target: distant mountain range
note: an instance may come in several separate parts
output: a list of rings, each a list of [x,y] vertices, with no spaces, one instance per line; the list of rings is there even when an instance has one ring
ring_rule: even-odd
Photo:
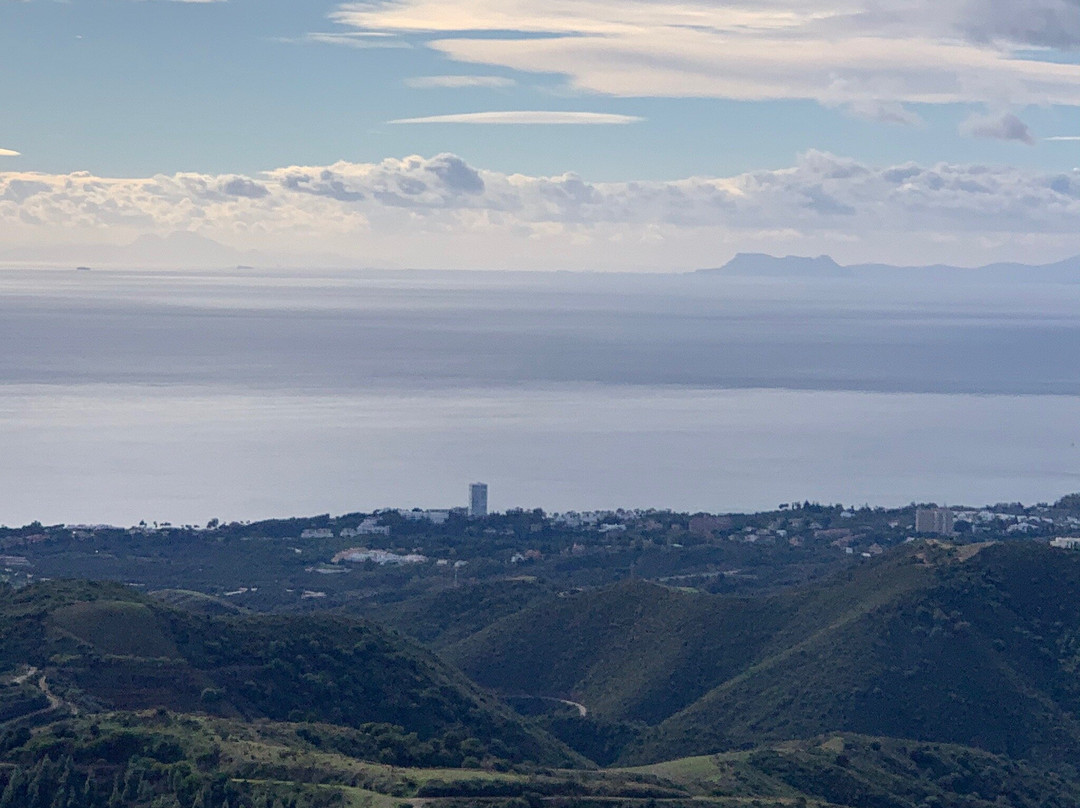
[[[828,255],[813,257],[791,256],[779,257],[758,253],[739,253],[722,267],[697,270],[694,274],[703,275],[741,277],[823,279],[850,278],[855,279],[969,282],[1001,282],[1080,283],[1080,255],[1049,264],[996,263],[978,267],[962,267],[938,264],[923,266],[901,266],[873,263],[865,264],[841,265]]]

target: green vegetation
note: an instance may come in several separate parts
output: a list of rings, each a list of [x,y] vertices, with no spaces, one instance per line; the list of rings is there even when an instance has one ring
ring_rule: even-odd
[[[356,730],[349,741],[359,755],[403,765],[464,765],[470,760],[567,764],[576,759],[556,741],[474,687],[463,676],[427,652],[375,625],[338,616],[207,615],[178,610],[114,584],[59,582],[0,592],[0,663],[14,671],[32,669],[23,679],[40,679],[42,688],[78,710],[167,708],[171,710],[276,721],[319,722]]]
[[[825,584],[754,599],[734,599],[634,582],[541,603],[499,621],[447,650],[446,655],[477,681],[508,695],[533,694],[584,702],[594,720],[646,723],[649,728],[624,734],[620,760],[642,762],[842,731],[971,745],[1011,756],[1059,759],[1080,740],[1080,687],[1074,674],[1080,664],[1080,608],[1072,595],[1080,586],[1080,556],[1025,542],[957,548],[933,543],[915,543],[838,576]],[[582,752],[597,741],[597,734],[550,723],[551,729]]]
[[[180,588],[147,595],[117,584],[62,580],[0,590],[0,808],[434,808],[706,807],[719,808],[1061,808],[1080,804],[1080,779],[1071,754],[1080,742],[1080,554],[1029,542],[957,545],[921,540],[851,563],[827,580],[750,595],[718,594],[629,577],[605,586],[564,589],[529,574],[403,587],[300,612],[257,613],[220,597]],[[389,628],[348,614],[378,615]],[[437,647],[441,659],[403,634]]]
[[[456,587],[444,588],[418,594],[399,591],[375,598],[373,603],[346,605],[344,612],[357,614],[390,626],[427,645],[439,648],[461,640],[503,617],[516,613],[531,604],[552,598],[557,592],[552,586],[533,577],[516,577],[508,579],[497,579]]]
[[[89,808],[394,808],[407,804],[441,808],[553,806],[647,808],[826,807],[871,808],[1068,808],[1080,801],[1080,782],[1044,766],[1024,764],[968,747],[841,734],[626,769],[591,770],[539,769],[518,772],[390,766],[361,760],[330,748],[312,733],[312,726],[179,715],[160,710],[140,713],[111,712],[65,719],[43,728],[3,755],[10,762],[0,769],[0,808],[51,808],[55,805]]]
[[[1064,777],[1048,768],[1014,761],[969,747],[842,734],[737,752],[676,760],[625,771],[650,774],[693,793],[744,800],[771,798],[789,805],[827,804],[868,808],[947,808],[989,808],[996,805],[1017,808],[1054,808],[1075,805],[1080,793],[1075,777]]]

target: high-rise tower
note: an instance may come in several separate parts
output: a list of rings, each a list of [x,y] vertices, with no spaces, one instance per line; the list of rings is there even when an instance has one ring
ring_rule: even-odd
[[[488,487],[486,483],[472,483],[469,487],[469,516],[474,518],[479,517],[484,517],[487,515],[488,501]]]

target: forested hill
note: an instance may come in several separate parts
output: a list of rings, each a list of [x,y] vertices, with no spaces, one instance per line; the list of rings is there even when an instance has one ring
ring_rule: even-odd
[[[1075,676],[1080,657],[1080,555],[1031,543],[956,546],[915,542],[819,585],[766,598],[740,599],[674,590],[648,583],[629,583],[545,602],[503,619],[451,648],[446,655],[475,680],[507,694],[528,693],[582,701],[596,720],[643,722],[647,728],[622,750],[623,761],[649,761],[837,731],[966,744],[1016,756],[1054,758],[1080,743],[1080,680]]]
[[[84,582],[47,582],[18,590],[0,589],[0,669],[22,673],[22,680],[41,681],[51,698],[64,702],[72,710],[163,708],[235,718],[331,724],[396,738],[389,753],[375,745],[373,753],[393,760],[458,766],[466,756],[564,765],[578,760],[557,741],[536,729],[430,653],[375,624],[331,615],[296,616],[199,614],[165,605],[119,585]]]

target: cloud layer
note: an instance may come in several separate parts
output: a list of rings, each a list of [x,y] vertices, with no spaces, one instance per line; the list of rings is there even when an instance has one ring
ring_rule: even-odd
[[[504,77],[494,76],[464,75],[438,75],[436,76],[422,76],[409,78],[404,81],[407,86],[419,89],[449,89],[472,88],[505,88],[514,86],[516,82],[512,79]]]
[[[1080,251],[1080,170],[1054,174],[1012,168],[954,164],[874,166],[824,153],[808,152],[792,167],[721,178],[696,177],[664,182],[590,183],[573,174],[544,177],[481,170],[451,154],[363,163],[284,167],[257,176],[189,174],[120,179],[78,174],[0,173],[0,240],[31,255],[50,243],[122,243],[144,234],[196,233],[240,249],[258,248],[266,254],[315,255],[330,251],[365,265],[510,267],[681,268],[719,263],[738,250],[808,253],[829,252],[844,260],[977,263],[1004,258],[1049,259]]]
[[[341,5],[331,18],[354,31],[387,34],[423,43],[455,60],[532,73],[562,74],[576,90],[617,96],[716,97],[745,100],[810,99],[832,106],[886,110],[893,122],[912,122],[913,114],[898,105],[910,103],[984,103],[992,106],[1038,104],[1080,105],[1080,65],[1033,58],[1038,49],[1080,50],[1080,4],[1075,0],[837,0],[828,4],[806,0],[743,0],[730,3],[713,0],[553,0],[539,6],[530,0],[370,0]]]

